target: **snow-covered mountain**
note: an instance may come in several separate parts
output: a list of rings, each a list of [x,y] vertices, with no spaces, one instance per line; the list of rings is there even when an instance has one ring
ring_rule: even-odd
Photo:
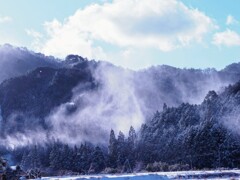
[[[0,48],[0,66],[1,70],[0,99],[0,156],[11,157],[12,162],[19,163],[24,170],[41,167],[43,171],[52,175],[58,175],[65,171],[70,171],[74,174],[81,173],[113,173],[128,172],[145,170],[154,172],[159,171],[189,170],[194,168],[239,167],[240,151],[239,135],[240,91],[240,63],[232,64],[219,71],[212,69],[182,69],[164,65],[136,71],[128,70],[103,61],[88,60],[77,55],[68,55],[64,61],[19,48],[6,45]],[[114,134],[119,131],[118,137]]]
[[[46,117],[51,119],[54,113],[60,113],[68,121],[69,116],[62,112],[63,108],[68,109],[76,109],[70,113],[72,119],[80,124],[84,124],[82,119],[88,119],[88,122],[96,121],[103,125],[95,127],[107,133],[111,128],[124,131],[132,125],[138,128],[147,120],[151,118],[156,111],[161,109],[164,103],[170,106],[177,106],[183,103],[200,104],[209,90],[222,91],[223,87],[238,81],[240,76],[240,64],[233,64],[220,71],[213,69],[180,69],[165,65],[153,67],[138,71],[127,70],[102,61],[87,60],[77,55],[68,55],[65,60],[61,60],[45,56],[39,53],[35,53],[24,48],[20,48],[9,45],[0,46],[0,81],[3,81],[0,86],[1,127],[2,133],[7,132],[20,132],[33,127],[47,129],[54,124],[49,125]]]
[[[15,47],[10,45],[10,44],[7,44],[0,46],[0,67],[1,71],[0,72],[0,83],[5,80],[14,77],[21,75],[22,75],[37,68],[38,67],[59,67],[60,64],[58,59],[56,59],[53,57],[46,56],[40,53],[35,53],[32,51],[30,51],[25,48]]]

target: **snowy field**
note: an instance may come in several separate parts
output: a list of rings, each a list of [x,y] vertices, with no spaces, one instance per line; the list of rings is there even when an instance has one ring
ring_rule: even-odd
[[[158,180],[179,179],[196,179],[221,180],[225,180],[229,179],[233,180],[240,179],[240,170],[216,170],[214,171],[188,171],[168,172],[147,173],[125,174],[127,175],[86,175],[82,176],[64,177],[46,177],[41,179],[46,180],[79,180],[83,179],[90,180],[98,180],[96,179],[103,180]]]

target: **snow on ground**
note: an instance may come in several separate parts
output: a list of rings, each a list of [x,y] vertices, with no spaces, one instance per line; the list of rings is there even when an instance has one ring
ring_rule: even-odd
[[[118,175],[101,175],[91,176],[83,175],[85,176],[67,177],[53,177],[41,178],[44,180],[166,180],[170,179],[166,176],[155,174],[149,174],[145,173],[147,174],[136,174]]]
[[[215,170],[213,171],[186,171],[166,172],[146,173],[127,174],[123,175],[87,175],[67,177],[68,176],[62,177],[49,177],[41,178],[44,180],[98,180],[149,180],[158,180],[179,179],[197,179],[218,180],[223,180],[232,179],[236,180],[238,179],[240,180],[240,170]]]

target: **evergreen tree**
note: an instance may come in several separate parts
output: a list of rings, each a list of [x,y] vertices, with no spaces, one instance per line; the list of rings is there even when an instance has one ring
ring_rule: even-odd
[[[30,149],[25,151],[23,155],[21,163],[21,167],[25,170],[32,169],[40,168],[41,167],[41,163],[38,150],[37,146],[36,145],[32,147],[30,147]]]
[[[136,146],[137,136],[134,128],[131,126],[129,132],[128,141],[128,145],[129,145],[133,148],[137,147]]]
[[[135,152],[136,150],[137,136],[134,128],[131,125],[129,132],[129,134],[127,142],[127,159],[131,167],[133,167],[135,164],[135,160],[136,156]]]
[[[21,162],[21,164],[20,164],[22,169],[25,170],[27,170],[29,167],[28,159],[26,158],[28,158],[28,154],[27,149],[26,149],[23,154]]]
[[[90,168],[91,161],[93,157],[92,156],[93,152],[93,148],[89,145],[85,143],[82,147],[81,145],[80,152],[81,150],[80,155],[81,153],[80,161],[81,165],[80,163],[80,168],[83,173],[86,174],[88,173],[88,171]]]
[[[120,167],[122,167],[127,157],[126,151],[126,147],[125,138],[124,134],[120,131],[118,136],[117,143],[117,165]]]
[[[167,104],[165,102],[163,105],[163,111],[166,111],[167,109]]]
[[[115,130],[111,130],[110,135],[109,143],[108,152],[108,163],[110,167],[115,168],[116,168],[117,164],[117,142],[114,131]]]
[[[28,157],[29,155],[30,164],[29,162],[31,169],[33,169],[40,168],[41,166],[40,158],[39,155],[38,148],[36,145],[31,149],[31,152],[30,150]]]
[[[106,167],[104,154],[103,153],[100,147],[97,146],[94,151],[93,154],[92,162],[91,164],[90,171],[94,173],[98,173],[102,171]]]
[[[79,160],[78,153],[78,147],[75,145],[73,149],[71,151],[71,158],[70,156],[71,166],[73,171],[78,172],[78,166],[77,168],[78,164],[78,158]]]
[[[66,170],[70,170],[71,168],[71,158],[70,158],[72,154],[71,155],[71,151],[68,145],[64,145],[62,149],[60,157],[61,157],[62,161],[62,169]]]
[[[60,149],[61,147],[59,142],[54,142],[54,143],[50,152],[49,157],[50,167],[54,169],[55,170],[57,170],[61,169],[62,166],[61,161],[61,156]]]
[[[83,154],[83,150],[84,148],[82,143],[80,147],[80,148],[75,147],[75,154],[76,152],[75,157],[75,164],[74,166],[76,171],[79,172],[83,172],[84,167],[83,166],[84,161]]]

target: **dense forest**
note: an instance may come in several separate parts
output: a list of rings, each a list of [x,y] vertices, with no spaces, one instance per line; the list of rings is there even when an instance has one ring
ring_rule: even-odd
[[[24,147],[11,149],[1,148],[1,152],[2,156],[12,155],[11,159],[25,171],[32,169],[41,169],[44,173],[52,175],[67,174],[65,173],[76,174],[117,173],[139,171],[164,171],[212,168],[235,168],[239,167],[240,157],[240,149],[239,134],[226,126],[226,123],[232,124],[237,117],[240,105],[240,82],[232,86],[228,86],[219,96],[215,91],[210,91],[200,105],[192,105],[185,103],[177,107],[168,107],[165,103],[162,110],[155,113],[151,121],[144,123],[138,133],[131,126],[127,137],[121,131],[116,135],[113,129],[110,132],[108,145],[95,145],[90,142],[86,142],[80,145],[70,146],[56,140],[50,143],[43,145],[31,145]]]

